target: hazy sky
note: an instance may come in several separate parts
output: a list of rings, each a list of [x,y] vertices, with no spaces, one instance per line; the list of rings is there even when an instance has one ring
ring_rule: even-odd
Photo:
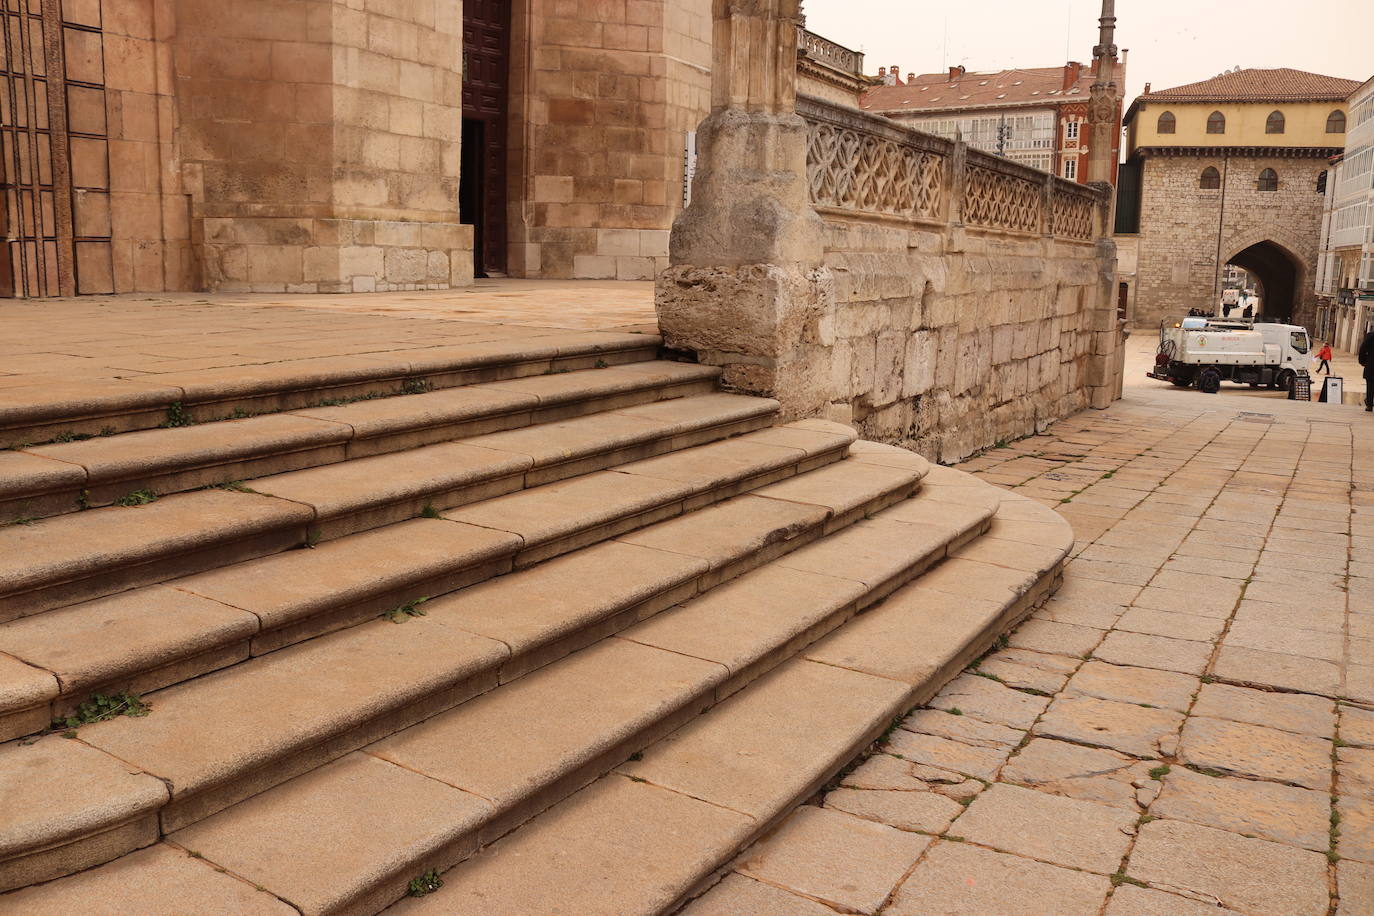
[[[1289,67],[1362,81],[1374,75],[1374,2],[1370,0],[1335,0],[1279,3],[1272,0],[1117,0],[1117,46],[1130,50],[1126,89],[1128,102],[1140,93],[1146,80],[1159,89],[1207,79],[1231,67]],[[901,72],[933,72],[961,63],[972,71],[1058,65],[1069,59],[1088,61],[1096,41],[1100,0],[977,0],[965,3],[934,3],[923,0],[803,0],[808,28],[866,54],[865,67],[871,76],[879,66],[899,65]]]

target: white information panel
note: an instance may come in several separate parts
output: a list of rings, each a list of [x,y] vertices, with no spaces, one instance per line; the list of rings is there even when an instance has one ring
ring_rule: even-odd
[[[1340,405],[1344,403],[1343,394],[1343,377],[1328,376],[1325,380],[1325,401],[1329,404]]]

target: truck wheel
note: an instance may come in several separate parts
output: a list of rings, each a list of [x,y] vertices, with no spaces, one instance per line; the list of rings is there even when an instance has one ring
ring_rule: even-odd
[[[1216,369],[1210,368],[1206,368],[1200,373],[1197,381],[1198,389],[1204,393],[1213,394],[1218,392],[1221,386],[1221,374]]]
[[[1293,370],[1285,368],[1276,373],[1274,380],[1271,384],[1274,388],[1287,391],[1291,390],[1296,374]]]

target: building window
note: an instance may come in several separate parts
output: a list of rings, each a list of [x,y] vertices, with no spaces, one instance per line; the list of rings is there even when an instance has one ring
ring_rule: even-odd
[[[1207,134],[1225,134],[1226,121],[1225,117],[1220,111],[1215,111],[1208,117],[1207,124]]]
[[[1257,185],[1257,190],[1270,192],[1278,190],[1278,178],[1276,173],[1273,169],[1267,168],[1260,173]]]
[[[1330,113],[1326,122],[1326,133],[1344,133],[1346,129],[1346,115],[1342,112],[1337,110]]]
[[[1276,110],[1269,115],[1266,122],[1266,134],[1283,134],[1285,131],[1285,118],[1283,114]]]
[[[1063,166],[1063,177],[1070,180],[1077,180],[1077,169],[1078,163],[1076,158],[1069,158],[1064,161]]]
[[[1157,133],[1162,134],[1174,134],[1176,131],[1176,119],[1172,112],[1166,111],[1159,115],[1157,123]]]
[[[1327,188],[1328,176],[1328,170],[1322,170],[1318,176],[1316,186],[1317,193],[1322,193],[1324,194]]]
[[[1219,189],[1221,182],[1219,171],[1215,167],[1209,166],[1203,170],[1200,180],[1200,189]]]
[[[1080,121],[1076,120],[1068,120],[1066,128],[1066,137],[1070,140],[1075,140],[1079,139]]]

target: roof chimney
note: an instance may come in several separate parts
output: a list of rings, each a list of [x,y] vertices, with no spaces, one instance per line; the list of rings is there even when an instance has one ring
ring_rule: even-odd
[[[881,65],[878,69],[878,78],[885,81],[886,73],[886,67],[881,67]]]
[[[1063,83],[1061,89],[1066,90],[1074,87],[1077,83],[1081,75],[1082,69],[1082,63],[1075,61],[1070,61],[1064,66]]]
[[[949,81],[955,81],[964,75],[966,71],[965,67],[961,65],[958,65],[949,67],[948,74]]]
[[[1151,90],[1151,82],[1145,82],[1142,94],[1147,96]]]
[[[903,85],[899,75],[900,71],[898,65],[892,65],[889,69],[889,73],[891,77],[893,85]]]
[[[907,83],[911,84],[915,82],[915,76],[916,76],[914,72],[908,72],[907,77]]]

